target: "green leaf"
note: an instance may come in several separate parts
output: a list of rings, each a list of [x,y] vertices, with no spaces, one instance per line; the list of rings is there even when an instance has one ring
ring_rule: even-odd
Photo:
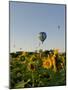
[[[20,82],[15,85],[15,88],[24,88],[27,83],[31,81],[30,80],[29,78],[25,83],[24,80]]]

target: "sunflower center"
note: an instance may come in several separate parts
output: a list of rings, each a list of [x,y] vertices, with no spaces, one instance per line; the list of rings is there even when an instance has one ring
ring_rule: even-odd
[[[32,63],[31,65],[31,69],[34,69],[34,65]]]
[[[48,62],[45,63],[46,66],[50,66],[50,63]]]

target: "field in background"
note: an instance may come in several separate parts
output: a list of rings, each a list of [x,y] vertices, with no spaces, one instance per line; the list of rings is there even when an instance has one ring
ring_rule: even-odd
[[[25,88],[40,87],[53,86],[57,86],[66,85],[66,57],[65,53],[58,53],[60,52],[56,49],[52,50],[47,50],[45,51],[39,50],[39,52],[35,51],[37,52],[26,52],[22,51],[14,53],[10,53],[10,88]]]

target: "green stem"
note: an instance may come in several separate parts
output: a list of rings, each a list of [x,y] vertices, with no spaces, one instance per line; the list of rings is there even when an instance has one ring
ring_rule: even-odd
[[[32,87],[34,87],[34,76],[32,71]]]

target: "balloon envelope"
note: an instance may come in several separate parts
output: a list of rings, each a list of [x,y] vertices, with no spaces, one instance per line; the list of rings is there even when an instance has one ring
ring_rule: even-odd
[[[44,42],[44,41],[47,37],[46,33],[44,32],[40,32],[39,34],[39,38],[42,43]]]

